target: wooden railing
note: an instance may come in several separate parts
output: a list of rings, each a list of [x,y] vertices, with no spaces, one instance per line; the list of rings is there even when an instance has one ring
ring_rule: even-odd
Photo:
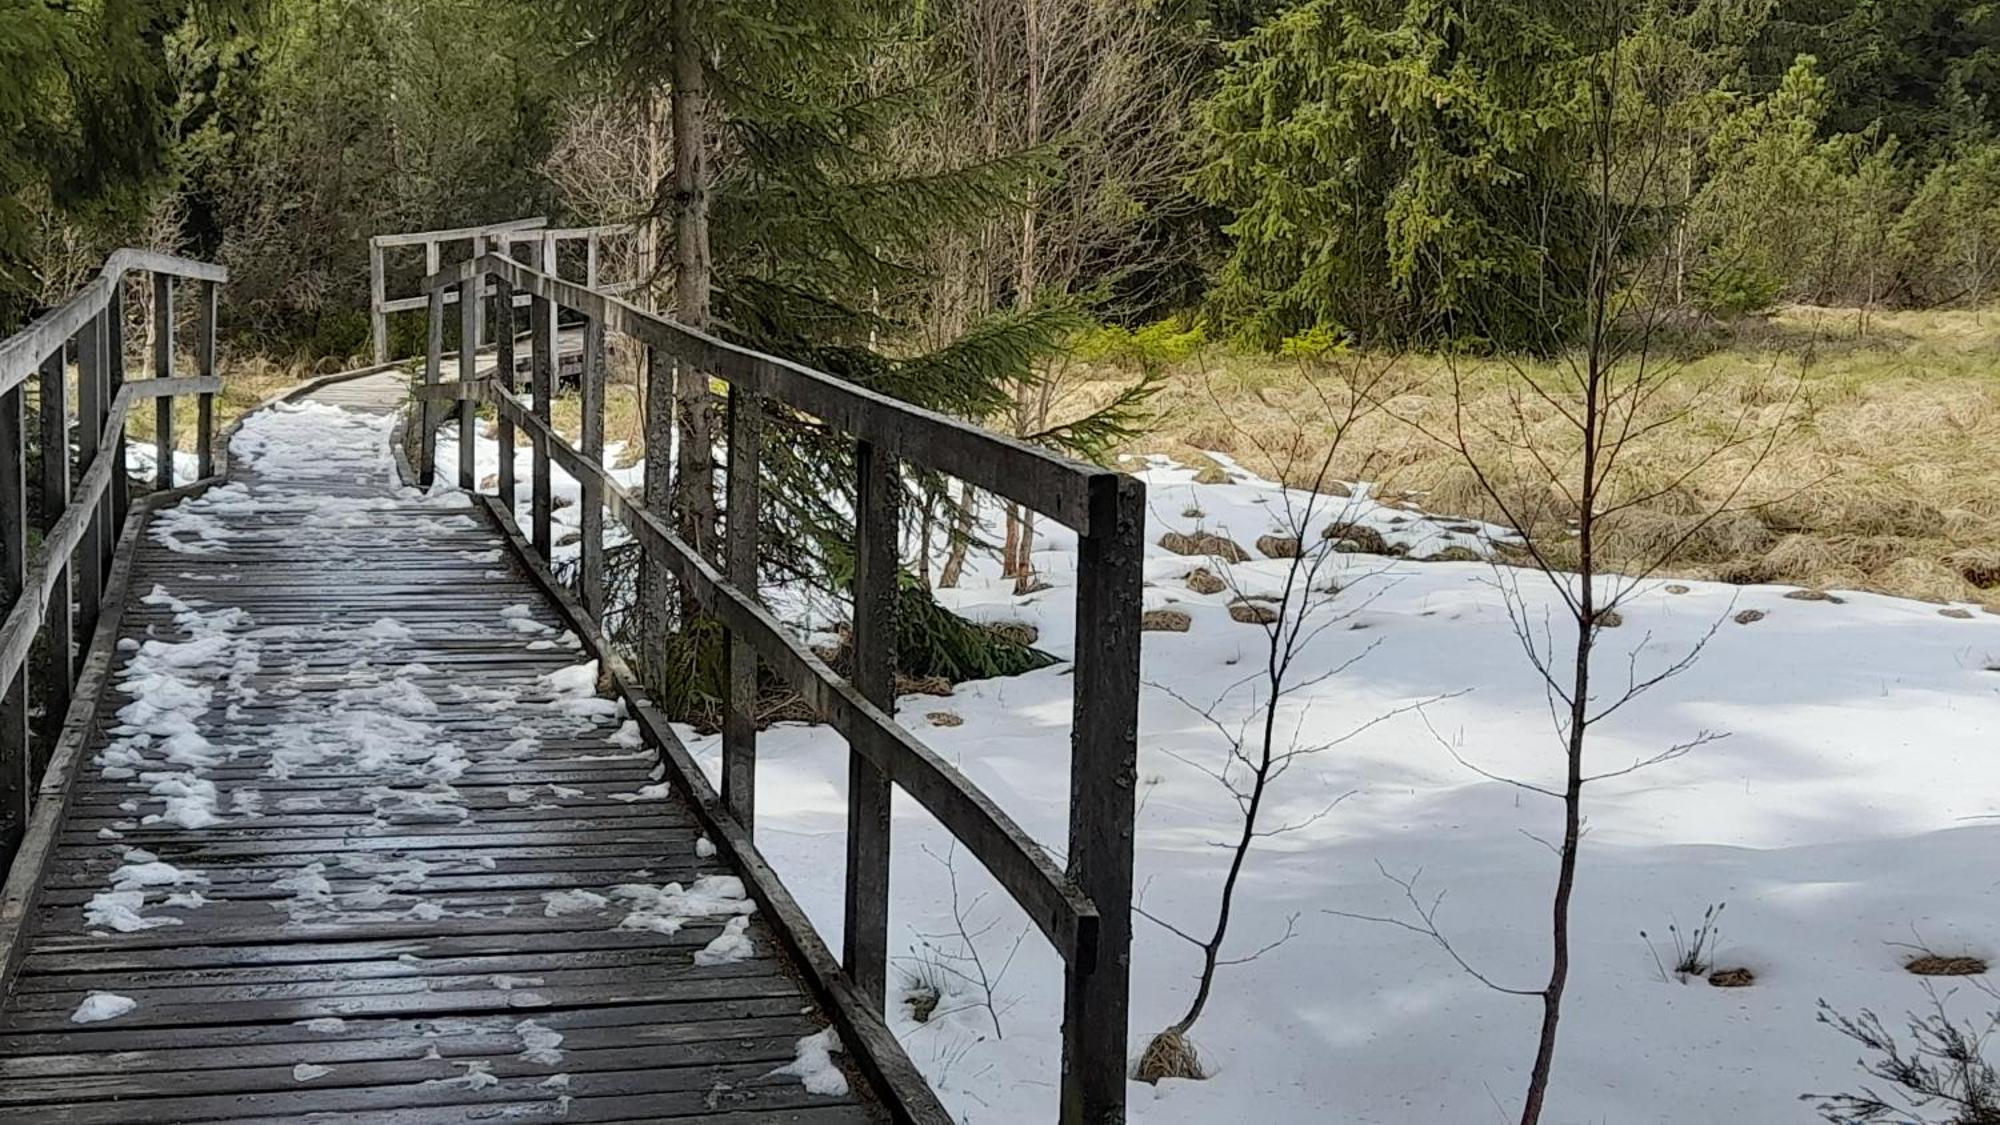
[[[608,512],[637,542],[649,566],[662,564],[728,633],[721,792],[718,798],[663,718],[644,703],[634,708],[700,810],[717,819],[722,840],[753,875],[766,870],[753,845],[757,664],[773,669],[845,738],[850,748],[844,956],[834,965],[776,879],[751,890],[806,947],[798,951],[848,1036],[865,1052],[886,1034],[880,1019],[887,978],[891,785],[905,790],[964,845],[1034,922],[1066,964],[1060,1121],[1103,1125],[1124,1120],[1144,486],[1126,475],[1076,462],[784,360],[736,346],[502,256],[487,253],[428,278],[430,332],[415,463],[427,484],[435,458],[435,432],[455,400],[459,435],[458,486],[474,491],[475,407],[493,408],[500,447],[495,514],[511,523],[517,484],[512,470],[517,430],[532,444],[530,541],[543,564],[552,553],[550,462],[560,464],[582,487],[579,597],[586,615],[603,614],[603,517]],[[1068,866],[1061,869],[1002,809],[893,718],[898,527],[905,465],[948,475],[1036,509],[1074,529],[1079,536]],[[857,481],[852,677],[841,677],[760,603],[757,594],[759,448],[763,417],[776,407],[810,416],[855,439]],[[680,377],[723,381],[728,395],[725,543],[721,561],[704,557],[602,469],[605,333],[620,332],[647,351],[648,372],[669,361]],[[550,425],[558,317],[565,311],[584,322],[582,449],[575,448]],[[467,290],[492,296],[493,376],[477,378],[478,300],[462,300],[457,383],[443,383],[444,306]],[[518,295],[528,296],[531,405],[516,395],[514,308]]]
[[[398,247],[422,246],[427,277],[440,271],[443,248],[449,244],[466,243],[472,259],[490,250],[539,265],[545,272],[558,277],[562,246],[581,243],[584,252],[583,279],[585,286],[606,293],[623,293],[637,287],[650,268],[650,263],[635,258],[625,277],[613,281],[602,276],[601,251],[604,240],[635,237],[637,229],[629,223],[567,228],[550,228],[545,217],[534,217],[472,227],[375,235],[370,238],[370,312],[373,359],[378,365],[390,361],[389,314],[425,309],[430,301],[426,293],[391,298],[388,293],[387,249]],[[515,251],[525,245],[526,252]]]
[[[114,551],[132,504],[125,464],[127,419],[137,402],[155,400],[156,487],[175,488],[173,397],[198,395],[197,476],[214,475],[214,396],[223,386],[216,374],[217,289],[228,277],[222,267],[143,251],[120,250],[80,292],[0,343],[0,599],[9,607],[0,629],[0,871],[5,871],[18,846],[55,738],[30,736],[30,711],[37,706],[55,721],[66,715],[86,654],[86,643],[96,629]],[[124,285],[128,274],[149,275],[152,294],[152,379],[126,381]],[[196,376],[175,377],[175,305],[177,281],[197,283]],[[40,448],[38,548],[29,554],[27,383],[36,381]],[[31,677],[31,654],[40,639],[48,654]],[[70,418],[72,357],[75,363],[75,426]]]

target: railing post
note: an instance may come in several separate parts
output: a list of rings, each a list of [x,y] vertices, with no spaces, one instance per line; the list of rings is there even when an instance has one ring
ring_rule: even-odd
[[[0,396],[0,602],[11,608],[24,596],[26,572],[25,412],[23,387],[18,385]],[[28,726],[27,677],[25,665],[11,680],[0,685],[0,859],[11,860],[28,817],[32,788]]]
[[[70,495],[69,422],[66,392],[66,356],[61,348],[39,368],[40,470],[40,530],[46,535],[67,510]],[[67,558],[51,558],[48,564],[56,568],[45,621],[47,633],[47,661],[36,694],[51,725],[60,724],[70,701],[71,677],[75,663],[71,587],[73,569]],[[46,748],[53,748],[53,735],[41,743]],[[39,773],[45,761],[36,761],[33,772]]]
[[[495,275],[493,329],[496,357],[496,375],[500,387],[511,394],[516,388],[514,307],[512,285],[502,277]],[[509,416],[502,410],[496,409],[496,426],[498,446],[498,489],[499,497],[509,517],[516,518],[515,427]]]
[[[108,313],[100,313],[87,324],[78,341],[79,386],[78,465],[80,474],[88,471],[100,454],[100,437],[109,404],[105,391],[108,380]],[[77,599],[77,629],[85,638],[93,635],[98,621],[109,544],[106,539],[106,503],[100,498],[93,507],[80,542],[74,570],[78,580]],[[85,652],[77,651],[77,667],[80,671]]]
[[[531,382],[534,416],[546,424],[551,420],[551,406],[558,353],[556,308],[549,298],[533,294],[530,306],[531,353],[532,357]],[[552,555],[552,501],[548,444],[544,432],[537,430],[532,439],[531,536],[534,547],[545,562]]]
[[[428,293],[428,337],[423,382],[426,387],[436,387],[441,381],[444,316],[444,289],[438,286]],[[434,399],[425,398],[417,413],[420,428],[418,446],[420,462],[416,467],[419,486],[428,490],[435,481],[435,446],[439,404]]]
[[[856,444],[856,550],[853,585],[852,683],[873,703],[892,714],[895,706],[896,637],[895,608],[898,565],[900,479],[894,456],[865,440]],[[846,969],[862,993],[879,1009],[886,994],[891,788],[887,777],[862,755],[849,752],[844,958]]]
[[[605,332],[602,320],[590,316],[584,324],[581,378],[581,451],[586,462],[602,467],[605,435]],[[588,615],[601,621],[605,605],[602,486],[596,474],[584,473],[580,480],[581,568],[578,589]]]
[[[386,302],[385,249],[376,238],[371,237],[369,245],[370,267],[371,331],[373,362],[378,365],[387,363],[389,358],[389,342],[387,326],[387,313],[383,306]]]
[[[1099,912],[1094,953],[1088,965],[1071,964],[1066,970],[1060,1121],[1065,1125],[1122,1125],[1125,1117],[1133,866],[1144,486],[1123,474],[1106,473],[1091,480],[1086,533],[1081,537],[1078,563],[1068,872]]]
[[[114,469],[111,474],[109,513],[101,544],[100,575],[108,581],[114,548],[123,527],[130,505],[128,442],[125,425],[121,425],[116,436]],[[105,356],[107,366],[102,407],[107,421],[111,407],[126,380],[125,331],[125,286],[120,282],[113,285],[108,304]]]
[[[486,328],[484,302],[485,276],[476,273],[471,280],[470,288],[460,295],[463,301],[469,294],[474,306],[473,323],[474,329],[472,334],[475,339],[483,339]],[[476,232],[471,238],[471,257],[474,261],[486,253],[487,235]]]
[[[460,312],[460,340],[458,374],[461,392],[476,381],[477,350],[479,339],[479,279],[477,274],[458,285]],[[476,404],[471,398],[461,398],[457,405],[458,433],[458,484],[461,489],[473,492],[476,488]]]
[[[165,379],[173,378],[175,365],[174,348],[174,277],[165,273],[155,273],[153,279],[154,308],[153,355],[154,378]],[[174,435],[173,396],[164,396],[156,399],[156,488],[162,491],[174,488],[173,456],[174,452]]]
[[[219,303],[219,285],[212,281],[201,282],[197,348],[198,376],[216,377],[218,365],[217,339]],[[215,474],[213,443],[214,439],[214,394],[204,392],[198,396],[197,443],[198,476],[205,479]]]
[[[761,453],[761,404],[754,394],[732,384],[728,392],[729,430],[725,530],[726,569],[729,582],[750,597],[756,596],[758,573],[759,468]],[[727,685],[723,722],[722,799],[746,832],[752,827],[755,812],[757,659],[754,647],[743,637],[730,635],[727,642]]]

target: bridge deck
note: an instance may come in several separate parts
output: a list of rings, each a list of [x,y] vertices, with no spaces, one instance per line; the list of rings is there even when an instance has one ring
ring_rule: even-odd
[[[0,1120],[118,1121],[291,1120],[323,1113],[369,1122],[525,1119],[836,1123],[874,1119],[865,1097],[812,1092],[842,1086],[834,1072],[781,1073],[823,1024],[776,943],[747,903],[682,803],[655,784],[657,761],[597,690],[555,608],[509,554],[502,536],[455,496],[423,497],[395,485],[386,443],[397,378],[326,387],[317,402],[267,411],[237,437],[233,481],[155,517],[137,553],[115,669],[78,772],[0,1026]]]

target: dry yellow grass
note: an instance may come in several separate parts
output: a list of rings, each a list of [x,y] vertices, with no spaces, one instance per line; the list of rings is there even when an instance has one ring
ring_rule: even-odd
[[[2000,311],[1874,312],[1798,307],[1739,329],[1726,345],[1676,367],[1660,409],[1686,409],[1684,420],[1628,451],[1611,501],[1646,498],[1616,518],[1609,542],[1614,562],[1628,567],[1673,547],[1668,573],[1722,580],[1870,590],[1933,600],[2000,601]],[[1225,452],[1254,469],[1298,483],[1316,467],[1329,432],[1326,406],[1301,361],[1235,355],[1212,349],[1172,368],[1154,405],[1158,423],[1125,452],[1162,452],[1198,463],[1204,451]],[[1384,380],[1383,408],[1354,429],[1334,467],[1337,476],[1382,481],[1431,511],[1503,521],[1501,511],[1456,453],[1420,431],[1444,429],[1452,416],[1452,366],[1435,357],[1402,357]],[[1528,436],[1538,453],[1559,458],[1571,436],[1548,409],[1514,410],[1522,370],[1489,360],[1455,364],[1473,422]],[[1490,445],[1492,475],[1519,511],[1554,510],[1545,476],[1523,452]],[[1765,454],[1759,441],[1699,463],[1698,452],[1724,441],[1739,424],[1756,433],[1778,427],[1783,437]],[[1098,367],[1077,393],[1078,402],[1102,401],[1133,373]],[[1353,361],[1379,369],[1393,361],[1363,356]],[[1530,376],[1553,377],[1553,367],[1529,367]],[[1697,528],[1718,507],[1729,509]]]

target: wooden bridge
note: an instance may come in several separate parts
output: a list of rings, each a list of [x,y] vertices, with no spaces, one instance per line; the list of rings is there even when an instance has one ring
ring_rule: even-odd
[[[214,435],[221,268],[123,251],[83,291],[0,346],[0,746],[0,985],[0,1121],[234,1121],[691,1120],[751,1124],[950,1120],[886,1025],[891,787],[900,787],[945,826],[1026,912],[1067,965],[1058,1119],[1096,1125],[1124,1120],[1142,492],[1138,484],[702,334],[505,256],[484,252],[424,280],[431,341],[419,384],[395,369],[308,382]],[[906,466],[944,473],[1034,507],[1080,532],[1071,819],[1065,868],[892,716],[898,525]],[[836,674],[757,600],[759,446],[765,419],[784,410],[853,437],[857,480],[852,679]],[[727,501],[722,558],[696,553],[601,468],[606,337],[622,332],[655,366],[728,387]],[[754,704],[759,664],[795,688],[851,748],[844,943],[836,957],[756,849]],[[618,528],[728,632],[722,785],[716,792],[602,632],[606,524]],[[574,446],[549,423],[563,316],[581,323],[583,434]],[[552,461],[582,486],[580,562],[569,586],[552,576]],[[155,400],[155,489],[136,499],[123,466],[134,408]],[[126,292],[136,283],[152,291],[151,377],[128,373]],[[495,495],[477,492],[471,440],[483,405],[503,445]],[[197,398],[196,480],[175,479],[172,403]],[[461,434],[457,489],[432,486],[436,430],[455,421]],[[196,375],[176,376],[176,301],[192,294]],[[514,386],[523,318],[532,398]],[[444,356],[448,302],[466,346]],[[532,447],[530,479],[515,480],[513,449]],[[517,489],[530,496],[528,527],[514,525]]]

